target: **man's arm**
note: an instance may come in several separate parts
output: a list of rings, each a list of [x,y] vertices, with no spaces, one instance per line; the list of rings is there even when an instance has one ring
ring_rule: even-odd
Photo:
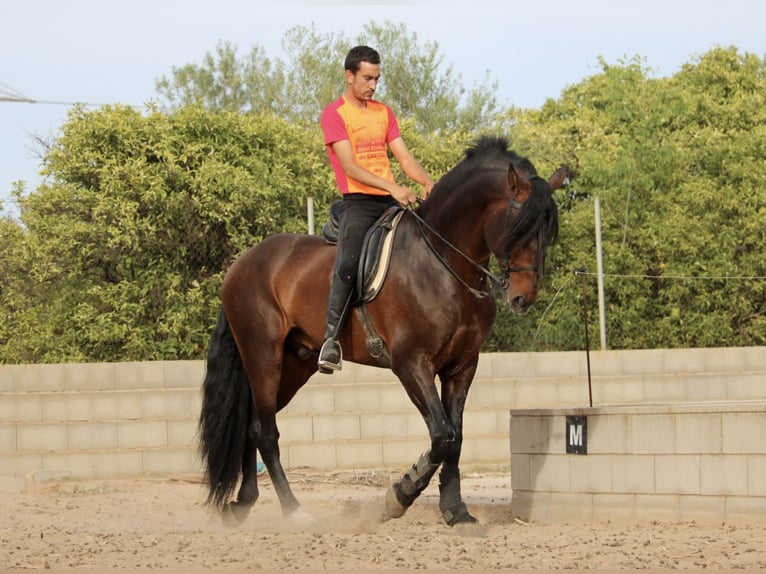
[[[426,198],[435,184],[425,170],[412,154],[401,137],[399,137],[389,143],[389,147],[407,176],[423,186],[423,194]]]
[[[389,181],[365,169],[356,163],[351,144],[348,140],[342,140],[332,143],[333,150],[337,156],[346,176],[360,183],[380,189],[387,192],[402,204],[406,205],[416,202],[416,195],[408,188]]]

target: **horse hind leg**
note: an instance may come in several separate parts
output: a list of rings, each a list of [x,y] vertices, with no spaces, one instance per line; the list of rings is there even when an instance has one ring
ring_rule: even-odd
[[[276,422],[273,418],[264,420],[263,433],[259,448],[264,462],[267,468],[275,491],[279,500],[283,516],[296,526],[307,526],[316,522],[303,508],[294,494],[288,480],[280,459],[280,451],[278,441],[279,434]]]
[[[254,420],[249,427],[242,463],[242,479],[236,500],[231,502],[223,509],[222,516],[223,524],[228,527],[236,527],[242,524],[249,515],[250,511],[260,496],[257,481],[257,447],[260,428],[260,421]]]
[[[271,405],[267,408],[261,407],[259,414],[260,427],[259,448],[263,461],[267,468],[280,503],[283,515],[293,523],[304,526],[315,522],[313,518],[302,509],[292,490],[281,462],[279,442],[279,432],[276,419],[276,411],[289,402],[296,393],[316,370],[316,354],[308,353],[304,359],[296,353],[288,345],[288,351],[284,354],[281,366],[278,400],[280,405]]]

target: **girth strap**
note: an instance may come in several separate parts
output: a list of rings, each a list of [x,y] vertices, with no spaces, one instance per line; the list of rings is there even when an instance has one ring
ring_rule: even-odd
[[[391,364],[390,359],[390,355],[376,329],[365,303],[362,303],[356,307],[356,311],[365,332],[365,341],[368,352],[378,363],[379,367],[390,368]]]

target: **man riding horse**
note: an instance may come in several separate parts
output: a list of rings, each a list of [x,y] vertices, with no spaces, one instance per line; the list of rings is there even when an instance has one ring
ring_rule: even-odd
[[[346,89],[343,95],[328,105],[322,113],[321,121],[325,142],[338,187],[343,196],[340,215],[337,251],[327,309],[326,330],[318,361],[319,372],[331,373],[342,368],[342,351],[338,339],[346,312],[350,305],[356,279],[363,239],[369,229],[388,208],[398,203],[408,205],[415,202],[417,196],[408,188],[397,184],[394,180],[386,150],[387,145],[401,165],[405,174],[423,186],[423,196],[427,196],[434,184],[424,169],[410,152],[402,138],[394,112],[387,105],[372,99],[380,78],[380,56],[375,50],[367,46],[358,46],[350,50],[345,60]]]

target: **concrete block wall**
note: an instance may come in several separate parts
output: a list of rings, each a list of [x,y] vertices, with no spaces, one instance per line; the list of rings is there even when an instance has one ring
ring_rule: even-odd
[[[175,361],[169,362],[35,365],[0,365],[0,485],[15,485],[45,473],[83,478],[199,472],[196,432],[201,403],[200,388],[204,373],[203,361]],[[287,468],[308,466],[320,469],[408,467],[429,444],[423,420],[391,371],[347,363],[343,370],[330,376],[316,374],[278,417],[283,461]],[[766,347],[748,348],[591,352],[590,357],[594,404],[713,400],[766,397]],[[464,423],[465,437],[462,461],[464,465],[509,465],[508,423],[509,409],[588,405],[587,365],[585,352],[556,353],[503,353],[482,355],[476,378],[468,398]]]
[[[0,365],[0,487],[16,488],[41,477],[101,478],[189,472],[200,468],[196,447],[196,425],[201,404],[199,388],[203,366],[199,361],[172,362],[35,365]]]
[[[516,410],[511,412],[510,428],[512,459],[512,513],[517,518],[539,522],[569,522],[659,520],[709,522],[766,522],[766,400],[665,405],[608,407],[578,409]],[[567,415],[587,417],[587,454],[566,454],[566,419]]]

